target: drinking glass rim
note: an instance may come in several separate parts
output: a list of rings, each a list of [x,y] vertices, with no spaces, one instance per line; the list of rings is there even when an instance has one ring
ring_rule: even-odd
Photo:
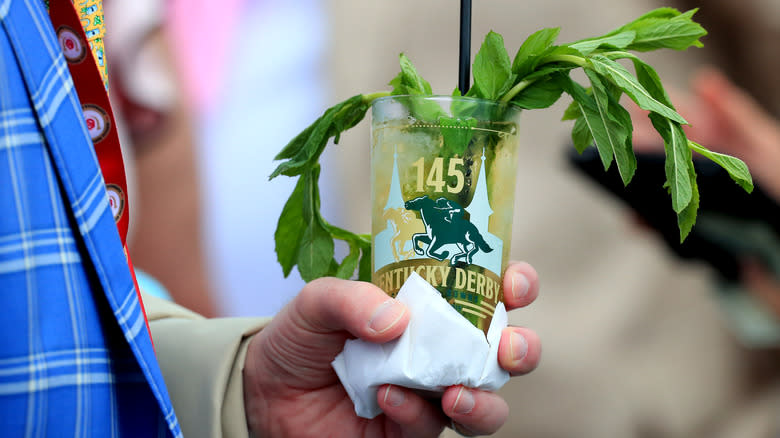
[[[501,106],[510,107],[518,111],[522,111],[523,108],[512,102],[502,102],[495,100],[481,98],[468,96],[459,96],[435,94],[427,95],[399,94],[401,95],[391,95],[379,97],[372,102],[372,106],[378,103],[390,100],[399,99],[419,99],[439,101],[453,101],[457,100],[466,101],[470,101],[482,104],[501,107]]]
[[[480,97],[462,96],[455,96],[444,94],[390,94],[392,95],[375,98],[371,105],[372,108],[378,104],[395,100],[409,100],[413,99],[428,100],[436,102],[453,102],[457,101],[468,102],[473,102],[486,107],[509,109],[518,115],[525,109],[512,102],[502,102],[490,99],[484,99]]]

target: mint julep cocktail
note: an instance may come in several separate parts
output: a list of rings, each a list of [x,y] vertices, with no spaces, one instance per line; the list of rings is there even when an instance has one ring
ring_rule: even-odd
[[[703,45],[700,39],[708,33],[692,18],[696,12],[664,7],[649,12],[605,34],[568,43],[558,43],[559,28],[546,28],[530,34],[511,57],[500,34],[489,31],[471,66],[472,87],[458,87],[450,97],[435,97],[432,88],[403,53],[400,57],[400,72],[389,82],[390,90],[353,96],[333,106],[288,143],[275,158],[282,161],[270,177],[285,175],[299,179],[280,216],[275,234],[277,258],[286,277],[295,267],[306,282],[326,275],[372,281],[393,296],[413,271],[424,278],[467,319],[482,330],[488,327],[494,306],[502,299],[500,278],[509,254],[517,147],[519,110],[549,109],[562,98],[569,100],[561,119],[572,123],[572,143],[579,152],[595,147],[606,170],[615,165],[625,186],[629,184],[638,168],[633,148],[633,116],[621,103],[628,98],[647,112],[666,153],[664,172],[673,212],[677,217],[681,242],[689,234],[696,221],[700,199],[693,157],[708,159],[723,167],[737,184],[749,192],[754,188],[748,167],[738,158],[714,152],[687,138],[683,128],[688,122],[677,112],[656,70],[641,58],[644,53],[661,49],[680,51]],[[341,134],[359,123],[372,110],[372,233],[358,234],[333,225],[321,215],[319,191],[320,156],[331,141],[338,143]],[[347,244],[349,253],[338,261],[335,256],[335,240]]]
[[[487,332],[496,306],[503,299],[501,275],[509,258],[518,151],[518,121],[521,108],[488,100],[443,96],[392,96],[375,100],[371,109],[371,174],[373,259],[371,281],[393,297],[414,271],[437,289],[457,311],[479,329]]]

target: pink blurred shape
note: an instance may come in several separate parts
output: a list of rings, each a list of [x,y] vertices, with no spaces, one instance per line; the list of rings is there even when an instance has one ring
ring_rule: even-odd
[[[213,103],[223,85],[223,78],[229,67],[228,49],[235,35],[236,23],[246,0],[170,0],[168,4],[167,16],[168,30],[174,49],[174,61],[182,81],[183,92],[195,111],[201,113],[209,108]]]

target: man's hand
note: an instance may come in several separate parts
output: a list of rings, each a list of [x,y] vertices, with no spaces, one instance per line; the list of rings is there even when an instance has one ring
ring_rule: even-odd
[[[342,349],[347,339],[356,337],[372,342],[383,343],[399,337],[409,322],[409,314],[403,304],[389,297],[379,288],[369,283],[323,278],[310,283],[250,343],[244,370],[244,394],[248,425],[255,435],[265,437],[323,437],[328,436],[351,437],[437,437],[446,425],[454,424],[463,434],[492,434],[506,421],[509,409],[505,401],[495,393],[457,386],[448,388],[435,404],[408,389],[386,384],[378,389],[377,401],[385,413],[371,420],[356,416],[351,402],[331,366],[331,362]],[[534,369],[539,362],[541,350],[539,338],[532,330],[518,327],[507,327],[502,334],[498,354],[499,364],[513,375],[524,374]],[[539,283],[536,271],[527,263],[511,263],[504,274],[504,300],[508,310],[529,305],[538,295]]]

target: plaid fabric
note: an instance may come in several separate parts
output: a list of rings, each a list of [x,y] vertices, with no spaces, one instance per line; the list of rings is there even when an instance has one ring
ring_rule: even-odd
[[[0,435],[14,437],[72,436],[83,437],[179,437],[181,433],[161,376],[114,220],[110,211],[102,177],[67,66],[41,0],[0,0],[0,334]]]

